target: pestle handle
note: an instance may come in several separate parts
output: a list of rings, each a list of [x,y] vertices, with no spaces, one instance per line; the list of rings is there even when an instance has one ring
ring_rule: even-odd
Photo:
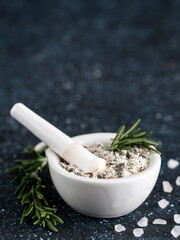
[[[82,146],[74,141],[69,137],[61,131],[48,122],[32,111],[23,104],[21,103],[16,103],[11,110],[11,116],[14,118],[29,130],[37,137],[53,150],[67,162],[75,165],[81,169],[84,173],[91,172],[100,171],[106,169],[106,162],[103,158],[98,158]]]
[[[69,145],[73,143],[74,141],[69,137],[61,131],[48,122],[32,111],[23,104],[21,103],[16,103],[11,110],[11,116],[14,118],[23,125],[37,137],[45,143],[53,150],[59,155],[62,156],[62,155]]]

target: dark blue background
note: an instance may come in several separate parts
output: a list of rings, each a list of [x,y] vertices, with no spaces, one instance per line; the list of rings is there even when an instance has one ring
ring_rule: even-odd
[[[141,239],[174,239],[170,233],[174,224],[173,215],[180,212],[180,190],[175,184],[175,178],[180,175],[179,167],[174,170],[167,169],[167,161],[171,158],[179,159],[180,139],[180,58],[180,1],[155,0],[142,1],[119,1],[101,0],[97,1],[69,0],[60,1],[36,0],[27,1],[23,0],[10,1],[6,0],[1,0],[0,7],[0,134],[0,239],[55,239],[134,239],[132,231],[137,226],[136,222],[143,216],[147,216],[150,222]],[[152,193],[142,206],[132,213],[126,216],[114,219],[95,219],[86,217],[79,214],[66,205],[53,188],[49,185],[47,191],[47,199],[58,207],[58,214],[64,219],[64,225],[58,225],[59,233],[52,233],[46,229],[32,226],[31,219],[21,226],[19,223],[22,210],[20,203],[13,195],[15,188],[10,182],[11,177],[4,174],[4,170],[13,166],[13,161],[27,144],[35,144],[39,141],[8,115],[12,104],[21,101],[71,136],[92,132],[116,131],[122,123],[129,126],[140,117],[142,121],[142,129],[154,131],[153,138],[159,141],[162,154],[162,167],[159,179]],[[174,188],[172,194],[163,194],[162,185],[162,180],[169,180]],[[170,201],[170,205],[164,210],[160,209],[157,203],[162,197]],[[128,229],[121,234],[114,232],[114,224],[122,223]],[[164,226],[152,225],[152,221],[157,217],[166,219],[168,224]]]

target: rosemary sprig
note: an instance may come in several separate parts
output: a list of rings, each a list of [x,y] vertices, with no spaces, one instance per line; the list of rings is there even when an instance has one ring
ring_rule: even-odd
[[[152,132],[147,133],[145,132],[139,132],[141,128],[137,128],[140,123],[141,120],[140,119],[136,122],[125,132],[125,127],[124,125],[120,127],[117,133],[110,146],[105,149],[113,151],[121,152],[121,150],[132,150],[130,149],[134,146],[138,146],[147,148],[156,152],[159,154],[162,154],[157,150],[155,148],[156,145],[157,147],[158,143],[146,137],[150,135]]]
[[[6,173],[11,174],[17,174],[11,182],[19,182],[19,185],[14,193],[16,195],[18,195],[17,199],[21,200],[21,203],[24,208],[21,219],[20,223],[22,224],[27,216],[31,216],[34,221],[33,223],[34,225],[38,224],[43,227],[47,226],[53,231],[58,232],[58,229],[54,226],[58,223],[63,223],[62,219],[53,213],[58,209],[49,207],[49,205],[46,199],[42,193],[42,190],[46,188],[46,186],[42,184],[41,174],[43,169],[48,166],[47,158],[45,156],[44,151],[40,153],[35,151],[33,147],[27,147],[25,153],[25,154],[29,156],[29,154],[33,155],[32,159],[25,160],[23,159],[19,160],[15,160],[15,162],[19,166],[6,170]]]

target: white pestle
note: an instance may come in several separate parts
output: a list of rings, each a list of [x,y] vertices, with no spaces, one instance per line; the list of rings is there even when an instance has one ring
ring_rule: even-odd
[[[106,161],[103,159],[95,156],[82,146],[74,141],[68,136],[64,133],[48,122],[21,103],[16,103],[12,108],[10,114],[14,118],[29,130],[37,137],[42,141],[67,162],[75,165],[85,173],[90,173],[104,170],[106,166]]]

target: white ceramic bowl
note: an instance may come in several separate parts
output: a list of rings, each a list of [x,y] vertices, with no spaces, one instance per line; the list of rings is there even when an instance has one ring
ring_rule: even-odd
[[[112,218],[125,215],[131,212],[141,205],[150,194],[156,182],[160,170],[161,160],[160,155],[152,151],[150,156],[151,162],[147,169],[138,174],[129,177],[116,179],[94,179],[78,176],[63,169],[59,164],[59,158],[52,150],[48,149],[46,152],[48,159],[52,180],[58,192],[67,204],[77,211],[88,216],[102,218]],[[112,141],[109,140],[116,135],[113,133],[93,133],[91,134],[82,135],[72,138],[76,141],[83,145],[87,146],[97,142],[101,142],[107,145]]]

